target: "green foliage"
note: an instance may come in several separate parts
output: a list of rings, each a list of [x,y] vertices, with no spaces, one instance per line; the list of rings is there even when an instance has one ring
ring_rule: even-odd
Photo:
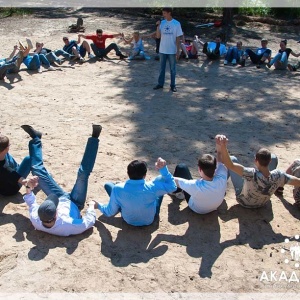
[[[274,17],[285,18],[283,19],[299,18],[300,16],[300,8],[292,7],[286,7],[282,8],[283,7],[279,8],[271,8],[271,12]]]
[[[251,16],[264,16],[262,17],[270,16],[271,12],[271,8],[269,7],[241,7],[239,8],[238,9],[238,13],[242,15]]]
[[[17,7],[19,8],[13,7],[0,7],[0,16],[3,17],[7,17],[15,15],[21,16],[29,14],[31,14],[31,10],[27,8],[23,8]]]

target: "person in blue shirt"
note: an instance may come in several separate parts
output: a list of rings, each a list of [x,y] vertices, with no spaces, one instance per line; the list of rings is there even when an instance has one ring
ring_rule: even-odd
[[[252,63],[257,65],[257,68],[259,68],[264,64],[266,60],[271,60],[271,55],[272,53],[270,49],[268,47],[267,49],[268,41],[267,39],[262,39],[261,42],[261,47],[257,48],[255,52],[254,51],[250,49],[246,49],[243,56],[242,55],[241,66],[243,66],[244,68],[247,57],[248,58],[249,56],[252,62]]]
[[[224,65],[227,65],[229,61],[230,63],[231,61],[232,65],[236,65],[240,60],[244,52],[242,48],[242,42],[240,41],[238,41],[235,47],[230,47],[227,51],[224,61]]]
[[[146,181],[145,179],[147,172],[147,164],[143,161],[135,160],[130,163],[127,168],[127,173],[130,179],[125,182],[116,184],[110,183],[106,183],[104,187],[110,197],[108,204],[98,204],[99,210],[107,217],[113,216],[120,212],[123,219],[129,224],[135,226],[141,226],[150,225],[158,215],[164,194],[174,192],[177,188],[174,178],[167,168],[165,159],[158,158],[155,164],[156,169],[160,171],[160,175],[151,181]]]

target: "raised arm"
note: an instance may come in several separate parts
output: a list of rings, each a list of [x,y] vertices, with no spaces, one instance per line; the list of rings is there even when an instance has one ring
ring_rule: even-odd
[[[298,53],[298,54],[293,51],[291,51],[291,54],[296,57],[299,57],[300,55],[300,53]]]
[[[7,60],[8,60],[12,59],[15,55],[17,50],[18,50],[18,46],[16,45],[15,45],[13,50],[11,54],[10,55]]]
[[[218,138],[218,141],[220,145],[220,154],[221,154],[224,165],[230,170],[231,170],[241,176],[243,175],[244,166],[240,165],[241,164],[234,163],[232,162],[227,148],[228,140],[226,136],[222,135],[220,136],[222,137]]]

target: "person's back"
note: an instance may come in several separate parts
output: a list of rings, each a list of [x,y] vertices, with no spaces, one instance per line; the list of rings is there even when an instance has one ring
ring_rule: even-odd
[[[152,180],[147,182],[145,179],[147,171],[147,164],[142,161],[135,160],[130,163],[127,168],[127,172],[130,179],[123,183],[116,184],[110,183],[105,184],[105,188],[110,197],[109,203],[105,205],[99,204],[98,209],[105,215],[109,217],[121,212],[122,218],[129,224],[135,226],[143,226],[151,224],[159,213],[163,195],[172,192],[176,189],[175,181],[172,175],[168,170],[165,160],[159,158],[156,163],[156,167],[159,171],[161,175]]]
[[[221,161],[221,157],[217,149],[218,159],[209,154],[205,154],[200,157],[198,161],[198,171],[201,177],[200,179],[194,180],[191,176],[186,164],[181,164],[177,165],[174,174],[177,186],[185,192],[185,198],[188,202],[188,206],[195,212],[201,214],[205,214],[217,209],[223,201],[227,186],[227,169]]]
[[[241,205],[246,207],[255,208],[263,206],[269,201],[271,197],[279,187],[285,185],[288,179],[287,175],[283,172],[277,169],[270,171],[269,176],[264,176],[258,169],[254,168],[244,168],[243,174],[243,178],[245,179],[243,187],[241,192],[236,198]]]

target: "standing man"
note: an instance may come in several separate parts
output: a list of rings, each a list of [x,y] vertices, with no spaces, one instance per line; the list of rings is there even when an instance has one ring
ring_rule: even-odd
[[[160,72],[158,80],[158,84],[153,88],[155,90],[162,89],[164,85],[165,79],[165,75],[166,61],[169,61],[171,77],[171,83],[170,87],[172,92],[178,92],[175,84],[176,68],[176,60],[178,60],[180,55],[180,41],[183,34],[180,23],[172,17],[172,8],[163,8],[162,12],[164,19],[160,24],[160,26],[157,26],[156,37],[161,39],[160,44],[159,50],[160,60]]]
[[[103,30],[101,29],[97,29],[95,34],[91,34],[87,35],[79,34],[78,37],[83,37],[83,38],[92,40],[94,42],[90,45],[94,53],[98,58],[102,59],[107,56],[107,55],[111,50],[115,50],[117,56],[119,56],[121,60],[122,59],[127,58],[127,56],[122,54],[119,48],[116,43],[112,43],[107,47],[105,47],[105,43],[106,39],[111,38],[120,37],[124,37],[122,33],[109,35],[107,34],[103,34]]]

